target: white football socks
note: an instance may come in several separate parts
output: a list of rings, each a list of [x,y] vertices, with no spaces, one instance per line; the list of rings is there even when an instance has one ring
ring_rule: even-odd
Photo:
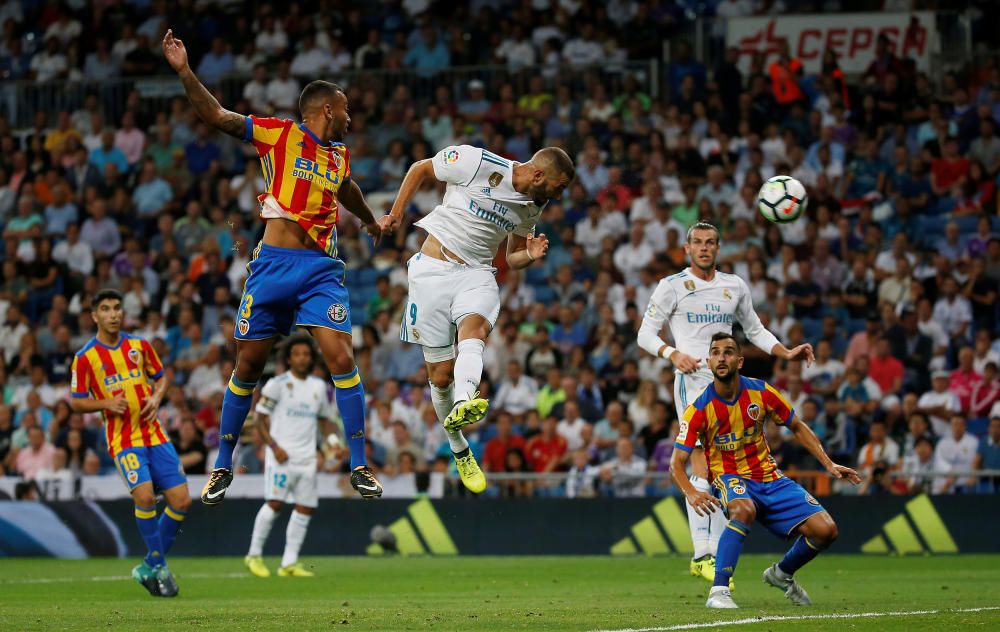
[[[685,502],[694,550],[693,559],[697,559],[712,554],[710,542],[710,527],[713,514],[705,516],[699,515],[690,503]],[[710,492],[710,485],[706,479],[693,475],[688,478],[697,491]],[[717,508],[716,514],[721,515]]]
[[[445,419],[451,411],[454,404],[454,384],[449,385],[448,389],[441,389],[432,383],[430,385],[432,404],[436,412],[439,422],[443,423]],[[453,453],[458,453],[463,451],[470,446],[461,431],[451,432],[446,431],[448,436],[449,445]]]
[[[278,514],[266,503],[261,506],[256,516],[254,524],[250,547],[248,554],[250,556],[261,556],[263,553],[263,548],[272,528],[274,522]]]
[[[727,524],[728,520],[721,508],[716,507],[716,511],[710,515],[710,531],[709,552],[713,557],[717,557],[717,552],[720,539]]]
[[[455,387],[455,400],[471,400],[479,389],[484,365],[483,355],[485,350],[485,342],[478,339],[467,339],[459,342],[457,346],[458,352],[454,367]]]
[[[284,551],[281,562],[282,568],[294,565],[298,562],[299,553],[303,544],[311,518],[312,516],[301,513],[297,511],[293,511],[288,524],[286,532],[286,542]]]

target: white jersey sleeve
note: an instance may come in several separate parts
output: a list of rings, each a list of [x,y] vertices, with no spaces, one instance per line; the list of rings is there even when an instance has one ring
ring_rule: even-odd
[[[272,378],[267,381],[262,389],[260,397],[256,406],[255,411],[267,415],[272,415],[280,400],[281,394],[281,390],[278,386],[276,378]]]
[[[749,288],[742,278],[734,277],[738,279],[740,296],[736,312],[736,319],[741,325],[749,341],[756,346],[770,355],[775,345],[779,344],[778,339],[768,330],[764,326],[755,310]]]
[[[667,320],[676,307],[677,301],[676,291],[666,279],[660,281],[650,298],[648,306],[643,318],[638,334],[638,345],[653,356],[658,356],[660,348],[668,344],[660,338],[660,334]]]
[[[451,184],[463,186],[468,186],[475,175],[481,164],[483,150],[469,145],[447,146],[432,158],[432,165],[435,176],[438,180]]]
[[[516,235],[523,237],[534,236],[536,224],[539,217],[539,215],[528,215],[523,220],[512,232]]]

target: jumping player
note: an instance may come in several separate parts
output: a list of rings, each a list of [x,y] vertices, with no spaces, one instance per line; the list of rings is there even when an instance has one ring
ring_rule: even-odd
[[[838,535],[836,523],[812,495],[795,482],[783,476],[770,454],[764,432],[768,420],[788,428],[804,448],[817,459],[832,476],[858,484],[861,480],[855,471],[832,461],[811,429],[799,420],[788,401],[775,389],[764,381],[739,376],[743,361],[739,343],[727,332],[712,335],[708,361],[714,380],[684,413],[671,462],[673,477],[690,505],[699,514],[723,514],[715,508],[722,507],[729,519],[719,541],[714,580],[706,606],[710,608],[736,608],[729,585],[745,539],[755,520],[782,540],[798,535],[785,557],[762,573],[765,583],[780,589],[795,605],[812,605],[809,596],[793,577],[795,572],[832,544]],[[686,463],[699,438],[704,447],[715,495],[696,489],[685,474]]]
[[[302,123],[286,119],[245,116],[224,109],[190,69],[184,44],[168,30],[163,41],[164,56],[179,76],[195,112],[209,126],[253,144],[259,156],[268,190],[259,197],[266,230],[250,261],[236,327],[237,354],[235,370],[225,393],[220,423],[219,455],[201,497],[206,506],[221,503],[233,477],[233,453],[252,402],[252,396],[277,336],[287,334],[293,325],[306,329],[315,339],[336,387],[336,396],[351,457],[351,484],[365,499],[382,495],[382,487],[367,466],[365,452],[365,393],[353,356],[349,297],[344,283],[345,265],[337,256],[336,224],[340,205],[360,218],[368,232],[377,243],[382,233],[357,184],[350,177],[350,152],[342,141],[350,123],[347,98],[336,84],[314,80],[303,89],[298,100]]]
[[[549,242],[544,234],[534,236],[536,223],[549,199],[559,198],[575,176],[574,163],[562,149],[552,147],[539,150],[528,163],[513,162],[484,149],[463,145],[446,147],[435,156],[415,163],[406,174],[390,213],[379,219],[384,231],[396,230],[414,194],[431,178],[448,183],[442,203],[415,224],[429,232],[420,251],[408,261],[409,296],[400,331],[401,340],[422,345],[430,382],[432,403],[446,431],[462,482],[474,494],[484,491],[487,482],[460,428],[485,418],[489,402],[477,396],[482,373],[485,342],[499,315],[500,297],[492,264],[501,243],[507,239],[507,264],[514,269],[525,268],[546,254]]]
[[[790,360],[804,358],[808,364],[813,360],[813,347],[807,343],[788,350],[764,327],[755,311],[747,284],[738,276],[717,271],[716,264],[720,243],[719,230],[711,224],[700,222],[688,229],[685,250],[692,264],[685,270],[661,280],[651,297],[638,334],[638,345],[650,354],[671,360],[675,368],[674,398],[678,419],[682,418],[685,410],[712,381],[712,373],[702,359],[713,334],[720,332],[731,334],[733,323],[738,321],[752,344],[770,354]],[[688,506],[688,515],[694,548],[689,570],[694,575],[713,581],[716,549],[726,523],[720,514],[699,514]],[[691,456],[692,471],[691,482],[701,492],[710,491],[704,454],[698,445]],[[670,346],[660,336],[664,324],[668,324],[676,346]]]
[[[167,565],[166,556],[175,540],[191,502],[185,475],[177,453],[157,420],[157,411],[168,385],[160,359],[149,341],[120,331],[123,318],[122,295],[115,290],[103,289],[95,294],[91,303],[91,313],[98,332],[76,355],[72,364],[71,405],[74,411],[82,413],[102,412],[109,452],[134,501],[137,526],[147,547],[147,553],[142,562],[132,570],[132,577],[154,596],[172,597],[178,595],[178,587]],[[162,494],[166,501],[162,514],[157,519],[156,494]]]

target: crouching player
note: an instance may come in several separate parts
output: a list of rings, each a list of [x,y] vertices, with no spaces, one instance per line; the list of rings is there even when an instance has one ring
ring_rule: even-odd
[[[729,586],[745,539],[755,521],[783,540],[798,535],[783,559],[763,572],[764,582],[782,590],[795,605],[811,605],[809,596],[793,577],[794,573],[828,547],[837,538],[837,527],[832,518],[806,490],[778,470],[764,437],[764,424],[769,419],[790,429],[801,444],[834,476],[857,484],[861,481],[855,470],[833,463],[810,428],[798,419],[787,400],[775,389],[764,381],[739,376],[743,361],[740,345],[729,333],[716,333],[712,338],[708,360],[714,378],[712,384],[686,409],[676,441],[671,467],[676,482],[690,504],[702,515],[723,508],[729,520],[719,542],[714,581],[706,606],[710,608],[736,608]],[[715,495],[696,490],[685,474],[685,465],[698,438],[704,446]]]

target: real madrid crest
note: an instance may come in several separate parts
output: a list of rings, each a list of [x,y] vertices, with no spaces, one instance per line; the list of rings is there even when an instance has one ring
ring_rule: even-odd
[[[723,289],[723,295],[726,300],[731,300],[732,298],[732,294],[730,290],[728,289]]]
[[[489,176],[488,181],[489,185],[494,188],[500,185],[502,181],[503,177],[501,173],[497,172],[494,172]]]
[[[689,291],[695,291],[696,287],[695,282],[692,280],[688,280],[684,281],[684,287]]]

